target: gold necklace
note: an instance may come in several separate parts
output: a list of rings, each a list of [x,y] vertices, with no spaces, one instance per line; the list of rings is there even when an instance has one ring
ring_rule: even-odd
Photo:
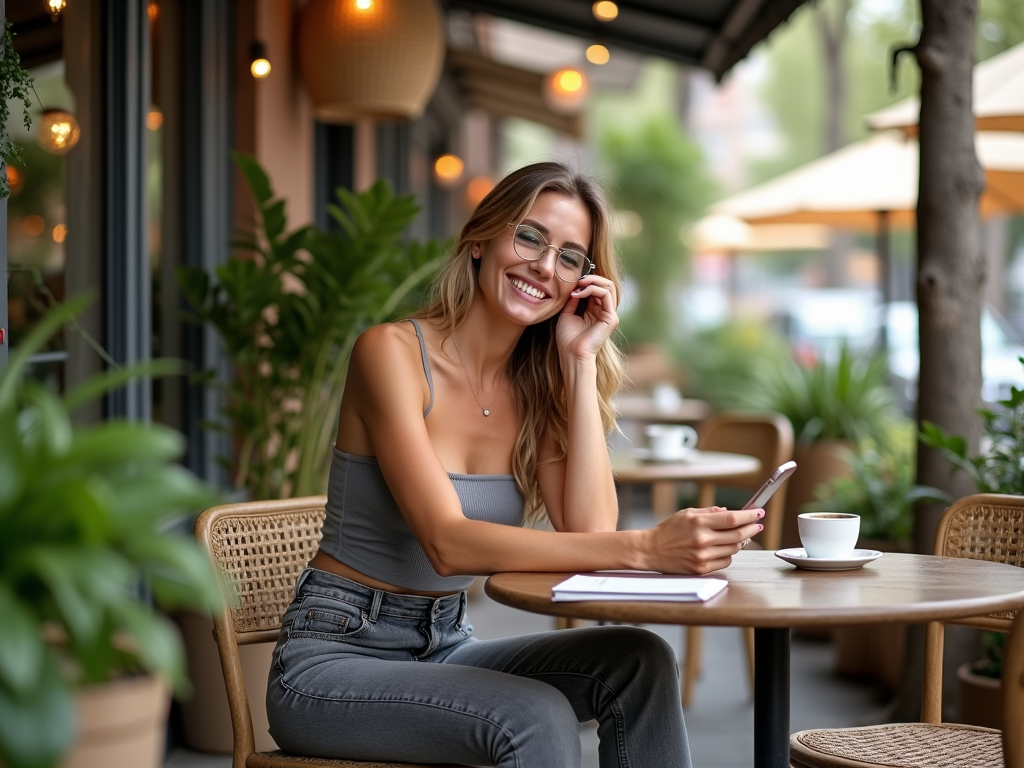
[[[453,330],[452,338],[460,359],[460,363],[463,368],[469,386],[474,399],[482,410],[483,415],[487,418],[490,414],[490,406],[494,403],[501,391],[501,383],[499,383],[499,387],[490,404],[485,407],[476,394],[472,384],[471,378],[458,345],[454,331]]]

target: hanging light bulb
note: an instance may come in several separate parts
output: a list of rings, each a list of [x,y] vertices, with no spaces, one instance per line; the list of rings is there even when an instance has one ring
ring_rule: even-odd
[[[74,115],[69,111],[62,109],[44,109],[38,128],[38,142],[43,149],[51,154],[62,155],[68,152],[78,143],[81,133],[79,125]]]
[[[446,154],[437,158],[434,165],[435,178],[441,186],[451,186],[457,183],[462,177],[464,166],[462,159],[455,155],[451,154]]]
[[[46,8],[53,22],[57,22],[60,18],[62,13],[66,7],[66,0],[45,0]]]
[[[260,79],[267,77],[271,71],[271,65],[267,57],[265,45],[259,41],[254,41],[251,46],[251,65],[250,67],[253,77]]]
[[[617,4],[609,0],[603,0],[593,3],[592,12],[596,19],[600,21],[608,22],[617,18],[619,11]]]
[[[584,73],[575,67],[566,67],[553,72],[545,78],[543,95],[546,103],[554,111],[561,114],[571,114],[579,112],[586,101],[587,83]]]
[[[604,65],[610,60],[610,53],[607,47],[599,43],[595,43],[586,49],[586,57],[589,62],[596,65]]]

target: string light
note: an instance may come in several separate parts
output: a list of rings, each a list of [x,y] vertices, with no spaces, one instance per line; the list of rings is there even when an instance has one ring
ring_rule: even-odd
[[[147,114],[146,122],[148,130],[158,130],[163,125],[163,116],[161,111],[156,108],[151,108]]]
[[[373,10],[375,4],[374,0],[355,0],[354,5],[357,11],[364,12],[368,12]]]
[[[587,81],[582,71],[571,66],[554,71],[545,79],[544,90],[544,97],[546,102],[551,109],[561,114],[571,114],[579,111],[584,106],[587,89]]]
[[[78,122],[71,112],[61,109],[44,109],[38,128],[38,140],[41,147],[46,151],[52,154],[61,155],[67,153],[78,143],[81,132]]]
[[[610,58],[609,50],[604,45],[598,44],[593,44],[586,49],[586,57],[589,62],[596,65],[602,65],[607,63]]]
[[[599,2],[595,2],[592,7],[593,14],[598,21],[609,22],[617,18],[619,11],[617,4],[609,0],[600,0]]]
[[[447,154],[437,158],[434,165],[435,176],[439,184],[446,186],[453,185],[459,181],[464,171],[464,163],[457,155]]]
[[[259,41],[254,41],[251,46],[251,72],[254,78],[261,79],[267,77],[271,71],[271,64],[267,57],[265,45]]]
[[[53,22],[57,22],[60,18],[62,13],[66,7],[66,0],[46,0],[46,8]]]

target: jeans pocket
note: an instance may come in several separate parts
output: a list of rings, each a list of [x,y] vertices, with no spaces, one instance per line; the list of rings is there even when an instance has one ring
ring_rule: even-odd
[[[291,637],[314,637],[326,640],[345,640],[363,635],[369,629],[370,625],[366,612],[358,606],[343,600],[316,595],[307,595],[302,601],[294,616],[289,632]]]

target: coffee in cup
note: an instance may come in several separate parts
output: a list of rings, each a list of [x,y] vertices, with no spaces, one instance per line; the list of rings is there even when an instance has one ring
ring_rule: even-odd
[[[851,557],[859,536],[860,516],[853,514],[834,512],[801,513],[798,517],[798,530],[800,539],[808,558],[837,559]]]
[[[696,430],[689,426],[683,425],[652,424],[646,427],[645,432],[649,440],[651,457],[657,460],[665,461],[682,460],[695,448],[698,436]]]

